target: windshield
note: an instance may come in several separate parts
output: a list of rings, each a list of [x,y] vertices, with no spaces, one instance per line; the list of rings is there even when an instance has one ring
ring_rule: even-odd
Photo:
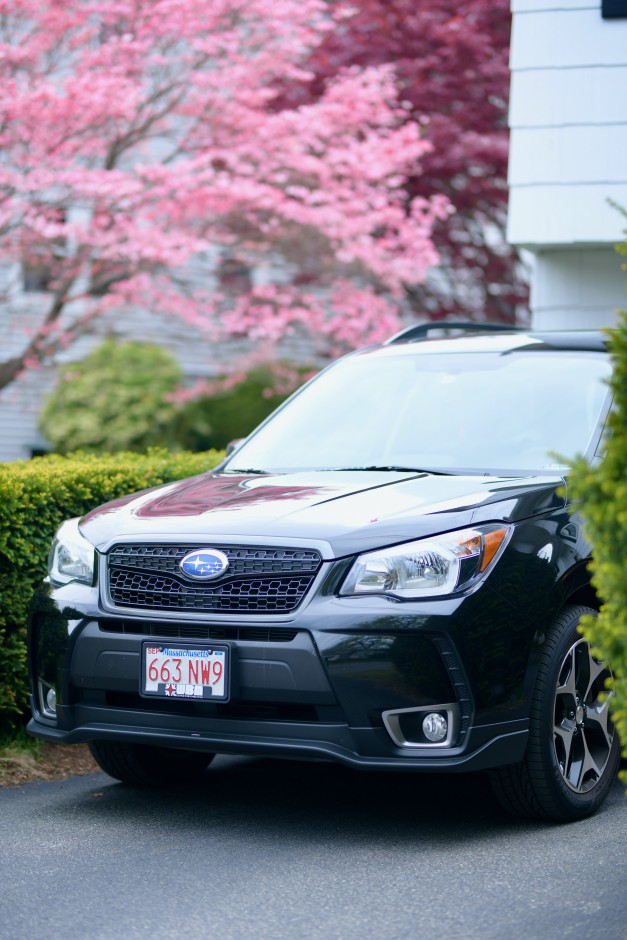
[[[555,469],[566,460],[586,451],[596,431],[608,392],[609,364],[604,354],[588,352],[517,351],[504,354],[484,353],[412,354],[403,349],[360,355],[341,360],[298,393],[237,451],[225,467],[226,471],[283,472],[309,469],[394,468],[490,471],[513,469]]]

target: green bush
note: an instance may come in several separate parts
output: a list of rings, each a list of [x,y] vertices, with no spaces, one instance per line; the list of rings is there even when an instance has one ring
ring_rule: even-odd
[[[119,344],[112,340],[107,340],[84,360],[71,366],[45,401],[39,422],[40,430],[58,453],[67,453],[75,451],[96,452],[144,451],[150,446],[171,446],[175,443],[177,406],[167,398],[182,382],[183,374],[174,356],[167,349],[147,343],[129,342]]]
[[[612,686],[614,693],[612,711],[623,745],[623,752],[627,757],[627,576],[625,568],[627,557],[627,311],[620,316],[616,331],[612,330],[610,345],[615,368],[612,383],[615,406],[609,420],[610,426],[606,457],[600,466],[594,468],[581,459],[575,463],[571,480],[573,496],[581,502],[586,531],[594,547],[594,559],[592,564],[593,582],[603,604],[597,619],[587,618],[582,621],[582,631],[600,658],[611,664],[614,676]]]
[[[288,397],[291,391],[282,393],[275,391],[277,376],[270,366],[253,368],[242,382],[229,389],[195,399],[183,406],[177,417],[176,438],[178,445],[188,450],[205,450],[211,448],[225,448],[231,441],[245,437]],[[297,385],[304,377],[304,370],[292,370],[291,380]]]
[[[65,519],[83,515],[89,510],[105,502],[133,492],[204,472],[218,464],[224,455],[218,452],[173,454],[156,450],[143,455],[129,453],[101,456],[79,454],[68,457],[50,456],[26,461],[0,465],[0,736],[18,728],[27,708],[26,626],[30,599],[34,588],[45,573],[49,547],[58,525]]]

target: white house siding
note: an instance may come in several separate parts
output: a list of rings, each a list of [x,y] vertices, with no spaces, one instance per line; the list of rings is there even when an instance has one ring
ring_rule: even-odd
[[[533,253],[531,301],[533,324],[541,328],[590,327],[612,323],[618,308],[627,306],[626,277],[613,246],[624,238],[627,219],[611,205],[612,201],[627,208],[627,18],[603,20],[599,0],[512,0],[511,87],[508,241]]]
[[[44,445],[37,428],[37,420],[43,398],[51,388],[55,378],[53,370],[47,369],[29,373],[11,387],[0,392],[0,462],[27,459]]]

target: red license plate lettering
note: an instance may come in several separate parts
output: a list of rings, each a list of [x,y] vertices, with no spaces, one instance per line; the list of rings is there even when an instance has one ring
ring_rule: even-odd
[[[143,694],[167,698],[216,699],[224,699],[228,696],[227,675],[228,647],[196,648],[179,648],[163,646],[144,646]]]

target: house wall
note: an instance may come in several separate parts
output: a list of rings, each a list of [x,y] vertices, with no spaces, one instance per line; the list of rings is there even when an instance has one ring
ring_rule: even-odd
[[[46,446],[37,429],[37,420],[43,398],[52,387],[55,377],[53,370],[47,369],[33,372],[19,380],[19,382],[0,392],[0,462],[27,459],[35,452]]]
[[[533,325],[542,328],[582,328],[611,324],[618,308],[627,306],[626,277],[613,246],[624,238],[627,219],[610,201],[627,208],[627,18],[603,19],[599,0],[512,0],[511,83],[508,242],[532,252],[531,308]]]

